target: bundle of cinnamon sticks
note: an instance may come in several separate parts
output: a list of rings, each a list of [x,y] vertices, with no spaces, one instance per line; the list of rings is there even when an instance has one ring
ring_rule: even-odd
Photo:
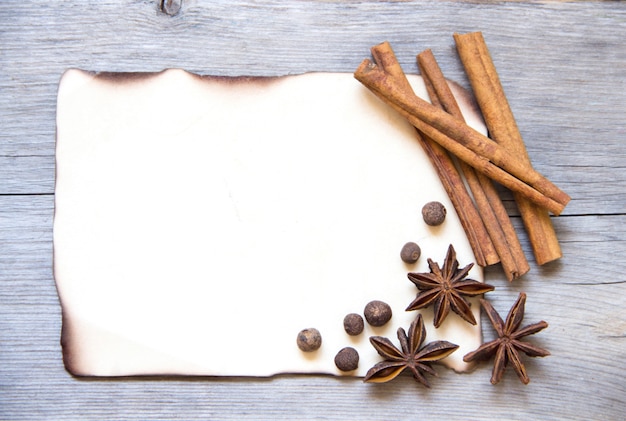
[[[406,118],[417,130],[417,137],[437,171],[464,228],[478,264],[484,266],[500,262],[509,282],[528,272],[529,266],[517,236],[495,186],[494,181],[511,190],[520,211],[537,263],[541,265],[562,257],[561,250],[549,214],[559,215],[571,198],[533,168],[485,42],[481,32],[454,35],[456,46],[489,132],[488,138],[466,124],[455,98],[431,51],[427,50],[417,55],[417,62],[430,98],[430,103],[415,95],[389,43],[385,42],[371,48],[374,62],[366,58],[354,73],[355,77],[381,99]]]

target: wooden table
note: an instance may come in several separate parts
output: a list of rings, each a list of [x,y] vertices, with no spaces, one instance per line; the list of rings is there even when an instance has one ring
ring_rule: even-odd
[[[161,12],[157,1],[107,0],[75,2],[33,0],[0,2],[0,419],[373,419],[623,419],[626,415],[626,183],[626,2],[544,2],[316,1],[279,0],[267,1],[186,0],[176,16]],[[157,378],[90,380],[74,378],[63,369],[59,341],[61,314],[52,273],[52,235],[55,171],[55,105],[58,80],[66,68],[115,71],[155,71],[175,67],[203,74],[226,75],[281,75],[315,71],[352,72],[374,44],[389,40],[407,72],[415,72],[414,55],[427,47],[433,50],[447,76],[469,86],[454,50],[453,32],[483,31],[535,167],[574,198],[561,216],[553,219],[565,256],[559,261],[540,267],[534,264],[529,274],[511,285],[504,284],[500,268],[488,269],[486,280],[504,285],[489,295],[495,307],[505,313],[521,290],[528,293],[526,322],[549,321],[550,327],[531,340],[551,351],[551,357],[526,360],[532,383],[524,387],[510,371],[497,387],[489,384],[490,364],[484,364],[471,375],[459,375],[441,368],[431,390],[420,387],[407,375],[382,387],[355,380],[321,376],[280,376],[269,379],[239,378]],[[509,195],[506,204],[517,227],[522,227]],[[530,255],[527,238],[522,234],[523,245]],[[484,318],[486,336],[493,335]]]

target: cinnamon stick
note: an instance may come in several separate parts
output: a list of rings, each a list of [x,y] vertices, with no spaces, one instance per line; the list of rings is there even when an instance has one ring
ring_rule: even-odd
[[[510,189],[521,193],[537,204],[559,215],[569,200],[569,196],[528,165],[523,165],[496,143],[450,115],[402,88],[402,82],[366,59],[361,64],[354,73],[355,77],[380,98],[399,112],[413,125],[456,156],[484,174]]]
[[[460,58],[464,66],[479,106],[483,115],[491,137],[510,152],[521,162],[530,164],[530,160],[523,140],[510,107],[483,36],[480,32],[465,34],[454,34],[454,38]],[[514,197],[520,211],[537,263],[541,265],[562,257],[561,249],[548,212],[530,201],[515,191]]]
[[[500,261],[507,279],[511,281],[528,272],[530,268],[514,228],[494,185],[487,177],[477,172],[470,166],[463,162],[459,164],[474,198],[477,210],[498,254]],[[417,56],[418,67],[425,82],[426,88],[432,103],[446,111],[460,120],[465,121],[462,112],[431,50],[425,50]]]
[[[417,130],[417,138],[437,172],[444,188],[452,202],[469,242],[477,262],[481,266],[487,266],[499,262],[499,257],[494,247],[490,237],[465,187],[462,179],[447,151]],[[385,42],[376,46],[371,49],[372,55],[377,64],[390,74],[397,78],[399,85],[408,92],[414,93],[389,43]]]
[[[465,186],[462,178],[448,152],[438,144],[418,131],[416,135],[418,140],[437,172],[440,180],[452,203],[470,244],[478,265],[483,267],[500,262],[500,258],[495,248],[491,238]],[[399,87],[414,94],[413,90],[396,58],[394,53],[389,43],[385,42],[371,48],[372,55],[377,64],[387,72],[397,78]]]
[[[418,131],[416,132],[417,138],[437,172],[440,179],[455,209],[473,252],[477,264],[484,267],[498,263],[500,259],[489,234],[473,202],[466,189],[462,179],[449,155],[445,149]]]

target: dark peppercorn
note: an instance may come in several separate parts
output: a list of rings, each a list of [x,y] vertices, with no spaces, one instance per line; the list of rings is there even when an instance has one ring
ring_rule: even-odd
[[[311,352],[316,350],[320,348],[322,343],[321,333],[316,328],[307,328],[309,329],[304,329],[299,332],[297,338],[297,345],[302,351],[307,352]]]
[[[365,318],[370,325],[377,327],[382,326],[390,320],[392,316],[392,311],[390,306],[386,303],[378,300],[375,300],[368,303],[365,308],[364,311]]]
[[[344,371],[350,371],[354,370],[358,368],[359,358],[359,354],[354,348],[350,347],[345,347],[339,351],[336,355],[334,360],[336,365],[339,370]]]
[[[446,215],[446,209],[442,203],[436,201],[432,201],[424,205],[422,209],[422,215],[424,220],[427,225],[433,226],[437,226],[443,223],[445,219]]]
[[[416,243],[412,242],[407,242],[401,250],[400,256],[403,261],[407,263],[414,263],[418,260],[421,255],[421,249]]]
[[[350,313],[344,317],[343,323],[345,331],[350,335],[353,336],[359,335],[363,331],[364,327],[364,321],[362,317],[358,314],[354,313]]]

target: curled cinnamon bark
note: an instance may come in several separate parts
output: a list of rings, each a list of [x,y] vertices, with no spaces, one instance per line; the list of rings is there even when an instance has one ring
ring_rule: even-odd
[[[496,143],[444,111],[421,99],[406,89],[406,84],[396,70],[390,72],[397,64],[378,66],[366,58],[354,73],[355,77],[380,98],[391,106],[407,119],[411,124],[459,158],[484,174],[510,189],[526,196],[530,200],[558,215],[569,201],[570,197],[527,164],[522,163]]]
[[[511,281],[521,276],[529,271],[530,267],[521,247],[518,237],[496,189],[492,182],[485,176],[477,172],[470,166],[460,161],[460,166],[476,203],[477,210],[496,250],[507,279]],[[417,56],[418,65],[432,103],[437,105],[462,121],[464,120],[461,110],[431,50],[426,50]]]
[[[481,32],[476,32],[465,34],[454,34],[454,38],[460,58],[463,64],[492,139],[509,151],[521,162],[530,164],[530,160],[523,140],[510,107],[484,39]],[[548,212],[529,200],[518,192],[514,192],[514,197],[520,211],[537,263],[541,265],[562,257],[561,249]]]
[[[451,157],[445,149],[418,130],[416,137],[432,163],[456,211],[478,265],[486,266],[498,263],[500,259],[487,230],[479,214]],[[404,72],[399,64],[389,43],[385,42],[371,48],[372,55],[378,66],[396,78],[399,86],[408,93],[415,95]]]

